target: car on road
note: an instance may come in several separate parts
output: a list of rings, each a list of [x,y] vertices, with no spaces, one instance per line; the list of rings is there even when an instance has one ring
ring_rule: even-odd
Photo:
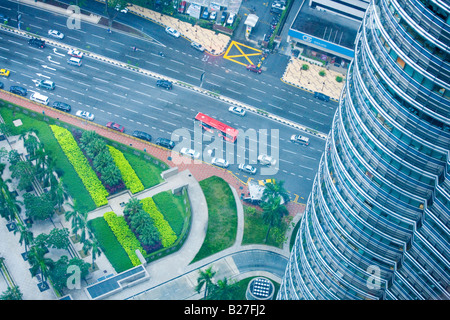
[[[221,24],[224,24],[227,18],[228,14],[226,11],[223,11],[221,15]]]
[[[142,131],[137,130],[132,133],[132,135],[135,137],[150,142],[152,141],[152,137],[151,135],[147,133]]]
[[[73,57],[72,57],[66,61],[70,65],[79,67],[83,64],[82,63],[81,59]]]
[[[207,20],[209,17],[209,12],[207,8],[206,7],[201,16],[201,18]]]
[[[27,96],[27,90],[25,88],[18,86],[11,86],[9,91],[12,93],[23,96]]]
[[[239,164],[238,169],[247,173],[252,174],[256,174],[257,170],[258,169],[248,164]]]
[[[235,22],[234,21],[236,15],[235,13],[231,13],[228,18],[227,20],[227,24],[230,25],[231,25]]]
[[[200,44],[196,42],[191,42],[191,46],[195,49],[201,52],[204,52],[205,48]]]
[[[106,127],[112,129],[116,131],[122,132],[126,131],[125,130],[124,126],[121,125],[117,123],[113,122],[108,122],[106,125]]]
[[[181,32],[179,32],[173,28],[169,27],[168,27],[165,29],[166,33],[167,33],[172,36],[176,38],[179,38],[181,34],[179,33]]]
[[[43,49],[46,45],[45,46],[45,41],[37,38],[30,38],[28,42],[29,45],[32,46]]]
[[[175,142],[171,140],[164,138],[160,138],[162,137],[158,138],[157,139],[155,142],[157,145],[170,149],[173,149],[175,145]]]
[[[43,88],[49,90],[54,90],[55,88],[55,83],[53,81],[47,80],[42,80],[38,82],[38,87]]]
[[[48,31],[48,36],[58,39],[62,40],[64,38],[64,34],[56,30],[52,29],[51,29],[49,30]]]
[[[6,24],[4,23],[8,24],[10,20],[11,19],[3,14],[0,14],[0,23],[2,24]]]
[[[6,69],[0,69],[0,76],[8,77],[10,75],[10,71]]]
[[[244,115],[245,117],[246,112],[243,108],[235,106],[230,106],[228,110],[228,111],[243,117]]]
[[[256,65],[250,64],[248,65],[247,65],[246,69],[249,71],[256,72],[254,73],[261,74],[262,71],[260,67],[259,69]]]
[[[94,116],[94,115],[86,111],[79,110],[76,112],[76,116],[77,116],[86,120],[93,121],[95,117]]]
[[[193,159],[198,159],[200,157],[200,153],[192,149],[187,148],[183,148],[180,150],[180,154],[190,157]]]
[[[69,50],[67,54],[73,57],[81,59],[83,58],[83,52],[76,50],[73,49]]]
[[[43,95],[38,92],[31,93],[30,100],[46,105],[48,105],[49,101],[49,99],[48,97]]]
[[[270,166],[275,165],[277,161],[272,157],[265,154],[262,154],[258,156],[258,161],[259,161],[261,165]]]
[[[0,89],[3,89],[4,87],[4,86],[3,82],[0,82]]]
[[[168,90],[171,90],[173,87],[172,82],[171,82],[167,80],[157,80],[156,85],[160,87],[165,88]]]
[[[324,94],[319,92],[315,92],[314,95],[314,97],[320,100],[327,102],[330,100],[330,97]]]
[[[298,134],[299,135],[292,135],[290,139],[292,142],[303,145],[309,145],[309,138],[303,136]]]
[[[186,7],[186,1],[181,1],[181,2],[178,8],[178,13],[182,13],[181,14],[185,13]]]
[[[58,101],[54,101],[56,102],[53,102],[52,107],[59,110],[67,112],[70,112],[71,110],[71,106],[69,104],[62,102]]]
[[[216,11],[212,11],[209,17],[210,20],[216,20],[217,16],[217,12]]]
[[[115,10],[120,11],[122,13],[126,13],[128,12],[128,8],[126,7],[125,7],[121,9],[119,8],[122,7],[118,4],[117,6],[116,4]]]
[[[225,168],[227,168],[229,166],[229,162],[224,159],[220,158],[212,158],[212,164],[213,164],[220,167]]]

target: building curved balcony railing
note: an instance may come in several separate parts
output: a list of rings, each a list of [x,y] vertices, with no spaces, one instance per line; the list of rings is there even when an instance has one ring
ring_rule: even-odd
[[[410,34],[404,30],[404,27],[395,20],[385,2],[381,2],[380,7],[382,11],[379,18],[384,30],[388,33],[391,39],[401,51],[405,53],[405,57],[408,57],[409,64],[431,74],[438,79],[437,82],[444,87],[450,83],[450,64],[434,55],[422,46],[418,44],[416,40],[412,38]]]
[[[374,48],[379,54],[378,59],[374,59],[373,54],[370,54],[371,65],[377,70],[380,75],[384,75],[383,79],[389,84],[390,88],[402,96],[406,100],[413,105],[419,103],[420,103],[416,98],[404,93],[413,92],[421,95],[426,98],[423,108],[427,109],[430,116],[440,119],[444,122],[447,121],[448,111],[447,112],[448,99],[443,98],[442,96],[418,83],[412,78],[407,75],[388,54],[384,51],[384,47],[376,36],[374,39],[377,42],[370,47],[365,31],[361,34],[364,39],[361,43],[369,53]],[[379,29],[387,41],[390,39],[383,29]]]

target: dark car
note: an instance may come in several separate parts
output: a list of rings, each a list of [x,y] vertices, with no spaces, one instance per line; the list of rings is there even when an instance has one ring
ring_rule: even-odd
[[[152,136],[149,134],[145,132],[136,130],[131,134],[135,137],[150,142],[152,141]]]
[[[0,23],[4,24],[4,23],[8,24],[10,20],[11,19],[3,14],[0,14]]]
[[[106,128],[107,127],[120,132],[124,132],[125,130],[124,126],[121,125],[117,123],[113,122],[109,122],[106,124]]]
[[[167,80],[157,80],[156,85],[160,87],[166,88],[167,90],[171,90],[172,88],[172,82],[171,82]]]
[[[207,8],[206,7],[202,14],[201,18],[204,19],[206,19],[206,21],[209,17],[209,13]]]
[[[18,86],[11,86],[9,91],[12,93],[17,94],[22,96],[26,96],[27,94],[27,90],[25,88]]]
[[[45,41],[37,38],[31,38],[32,39],[29,39],[28,43],[31,47],[32,46],[39,48],[45,48]]]
[[[3,82],[0,82],[0,89],[3,89],[4,87],[4,86]]]
[[[261,74],[262,71],[260,67],[259,69],[256,65],[250,64],[251,65],[247,65],[247,67],[246,67],[248,71],[250,71],[254,72],[258,74]]]
[[[317,92],[315,92],[314,95],[314,97],[320,100],[327,102],[330,100],[330,97],[324,94]]]
[[[222,24],[226,21],[228,14],[226,11],[223,11],[221,17],[221,24]]]
[[[172,141],[168,139],[164,138],[157,138],[157,140],[155,142],[156,144],[169,149],[173,149],[175,145],[176,144]]]
[[[57,101],[55,101],[52,106],[53,106],[53,108],[61,110],[66,112],[70,112],[71,110],[71,106],[68,104],[63,102]]]

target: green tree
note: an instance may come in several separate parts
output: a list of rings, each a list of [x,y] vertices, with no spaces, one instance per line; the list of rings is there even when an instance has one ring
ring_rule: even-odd
[[[117,166],[112,162],[110,162],[100,170],[102,180],[105,184],[110,186],[114,186],[121,182],[122,178],[121,173]]]
[[[37,274],[41,274],[41,281],[44,282],[46,281],[49,275],[50,269],[53,266],[54,262],[52,259],[45,257],[46,252],[46,248],[42,245],[33,245],[30,250],[28,254],[28,261],[31,265],[31,269],[30,269],[32,276],[36,276]]]
[[[16,149],[13,149],[9,151],[8,156],[8,160],[11,166],[13,166],[19,162],[20,160],[21,162],[21,157],[19,153]]]
[[[212,270],[212,266],[210,266],[210,267],[203,271],[204,270],[199,270],[199,275],[197,279],[197,284],[195,288],[196,292],[199,294],[203,287],[205,287],[204,296],[205,300],[206,298],[210,292],[210,291],[214,286],[212,279],[216,273],[217,272]]]
[[[284,201],[286,203],[290,201],[290,197],[288,192],[287,191],[284,187],[284,181],[280,181],[278,182],[274,181],[273,183],[266,183],[265,186],[262,197],[262,201],[266,201],[268,198],[272,197],[274,198],[281,197]]]
[[[14,178],[18,179],[19,181],[17,188],[20,190],[25,190],[32,187],[32,183],[34,179],[36,171],[35,167],[29,162],[27,161],[20,161],[15,164],[10,166],[11,173],[11,177]]]
[[[43,148],[43,145],[32,132],[34,133],[34,129],[33,131],[26,132],[20,135],[20,138],[23,140],[24,146],[27,151],[33,160],[36,155],[36,151],[41,148]]]
[[[22,222],[18,222],[16,230],[15,228],[14,233],[15,235],[18,231],[20,234],[19,243],[24,245],[25,249],[25,254],[28,255],[28,247],[33,243],[34,239],[33,232],[28,229],[26,225],[25,226]]]
[[[69,236],[69,232],[67,228],[61,228],[63,229],[55,228],[50,231],[50,232],[46,241],[46,246],[51,247],[58,249],[66,249],[69,247],[70,243],[68,236]]]
[[[109,28],[111,28],[114,20],[117,16],[121,10],[127,7],[127,1],[125,0],[106,0],[105,3],[105,12],[108,18],[108,24]],[[120,10],[116,10],[116,6],[118,9]]]
[[[15,287],[8,287],[8,288],[5,292],[4,291],[0,297],[0,300],[22,300],[23,296],[18,286],[13,286]]]
[[[233,283],[229,283],[227,278],[225,276],[222,280],[218,280],[212,291],[211,298],[214,300],[235,300],[237,295],[238,295],[239,288],[235,285]]]
[[[125,215],[129,215],[131,216],[136,213],[143,210],[143,206],[141,201],[139,199],[135,198],[131,198],[125,205],[124,209],[124,213]]]
[[[53,214],[55,205],[48,193],[44,193],[39,196],[35,196],[34,194],[30,193],[25,193],[23,197],[24,197],[24,203],[26,210],[26,215],[30,218],[38,220],[44,220],[50,218]]]
[[[94,235],[95,234],[89,233],[92,245],[91,249],[92,261],[91,267],[94,269],[94,265],[96,258],[101,256],[102,252],[100,246],[100,244]]]
[[[262,203],[261,206],[263,210],[262,217],[264,223],[268,224],[268,228],[266,234],[264,242],[266,243],[271,229],[273,226],[277,226],[280,224],[282,217],[288,214],[288,211],[285,206],[281,204],[281,197],[275,197],[271,194],[267,199],[267,201]]]

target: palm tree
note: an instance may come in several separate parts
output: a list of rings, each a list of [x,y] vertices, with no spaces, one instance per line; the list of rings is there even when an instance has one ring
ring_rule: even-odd
[[[140,211],[143,210],[143,206],[140,200],[136,198],[131,198],[126,204],[124,210],[124,214],[131,216]]]
[[[84,131],[82,134],[81,139],[80,137],[81,147],[84,149],[88,147],[93,141],[99,138],[99,136],[97,133],[97,132],[90,130],[92,131]]]
[[[23,243],[25,247],[25,256],[28,256],[28,246],[30,246],[33,242],[34,238],[33,234],[23,223],[19,222],[16,229],[15,228],[14,233],[15,235],[18,231],[20,233],[20,237],[19,242],[22,246]]]
[[[87,220],[88,212],[86,211],[81,211],[83,212],[78,212],[78,214],[73,218],[72,219],[72,231],[78,238],[78,231],[81,231],[81,234],[79,236],[79,241],[84,244],[87,239]]]
[[[205,271],[199,270],[199,276],[197,280],[197,284],[195,288],[195,289],[199,294],[204,285],[205,287],[204,296],[205,300],[207,296],[211,288],[212,289],[214,285],[212,282],[212,279],[216,273],[216,271],[212,271],[212,266],[208,267]]]
[[[284,200],[285,203],[289,202],[290,198],[289,194],[284,187],[284,181],[280,181],[278,182],[274,181],[273,183],[269,183],[265,184],[265,188],[261,200],[266,201],[272,194],[273,198],[280,197]]]
[[[236,295],[238,290],[238,288],[231,283],[229,283],[227,278],[225,276],[222,280],[218,280],[216,285],[214,287],[214,300],[231,300],[236,299]]]
[[[97,239],[93,234],[89,232],[90,237],[92,246],[91,245],[92,253],[91,251],[92,257],[92,262],[91,267],[92,265],[92,269],[94,269],[94,263],[96,258],[101,256],[102,252],[100,248],[100,245]]]
[[[30,250],[28,256],[28,260],[31,266],[30,270],[33,276],[36,276],[39,272],[41,275],[41,282],[44,283],[49,275],[50,268],[53,266],[54,262],[52,259],[45,257],[46,251],[45,247],[42,245],[33,245]]]
[[[281,221],[282,217],[288,214],[288,211],[285,206],[281,204],[281,196],[274,197],[273,195],[270,195],[265,202],[261,205],[263,209],[262,218],[265,223],[268,224],[268,228],[266,234],[264,242],[266,243],[268,238],[269,233],[272,227],[278,225]]]
[[[52,198],[55,202],[58,207],[59,211],[61,211],[62,206],[64,203],[64,201],[68,199],[69,194],[65,190],[62,178],[58,179],[53,175],[51,176],[54,177],[50,179],[50,191],[52,195]]]
[[[115,164],[110,162],[100,170],[101,174],[102,181],[107,185],[110,186],[114,186],[121,182],[122,177],[121,174],[120,170],[118,168]]]
[[[17,285],[13,287],[8,287],[8,289],[0,296],[0,300],[22,300],[23,295],[20,290],[18,286]]]

